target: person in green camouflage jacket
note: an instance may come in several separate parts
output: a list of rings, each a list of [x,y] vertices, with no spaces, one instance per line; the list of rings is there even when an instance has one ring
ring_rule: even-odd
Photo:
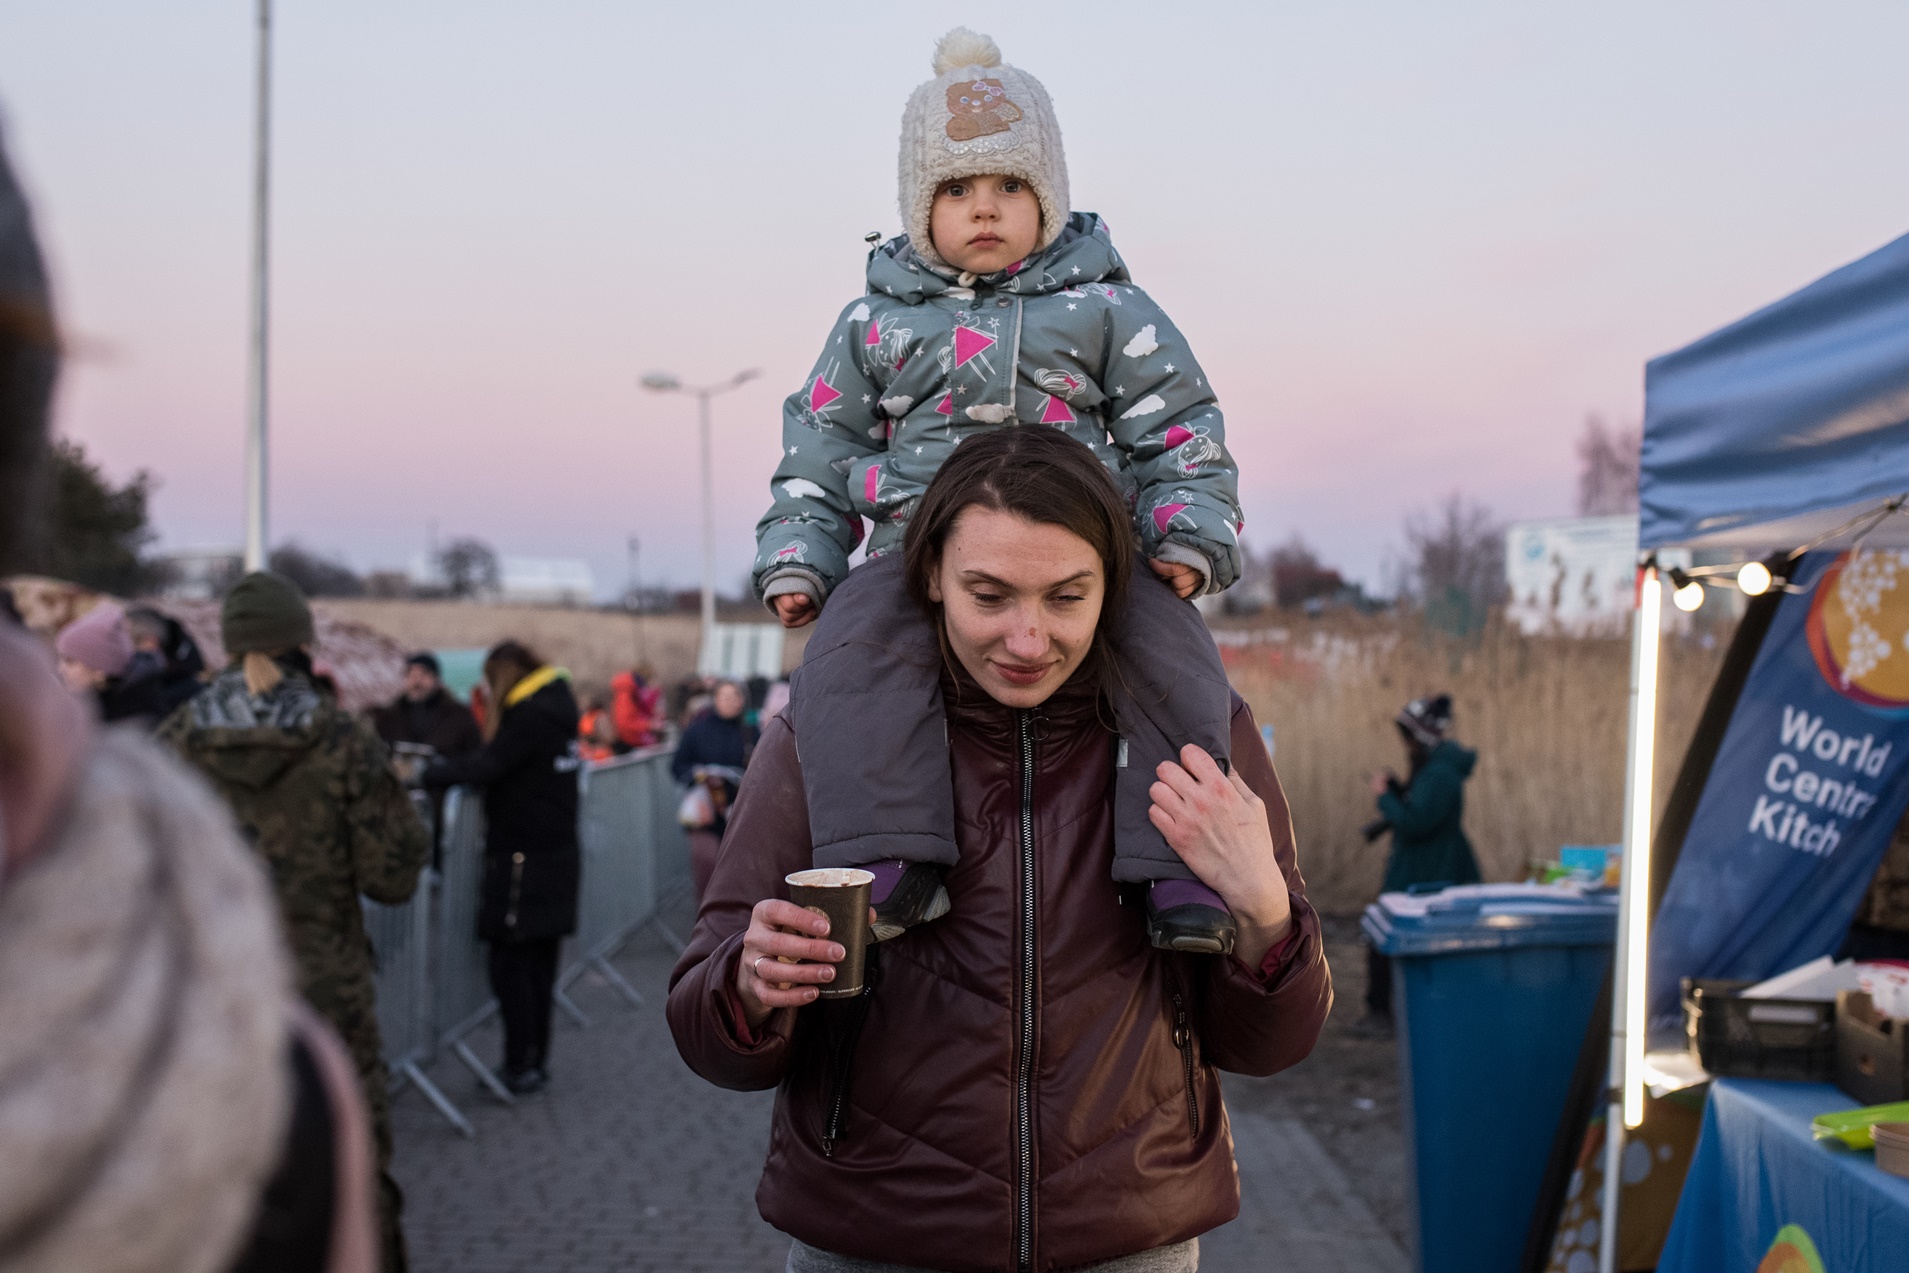
[[[385,1271],[404,1270],[405,1260],[398,1220],[401,1196],[388,1170],[391,1151],[387,1076],[376,1012],[372,954],[359,897],[394,905],[410,899],[429,851],[425,829],[390,764],[388,749],[369,725],[345,713],[313,686],[306,648],[313,641],[312,613],[296,586],[282,576],[258,571],[242,579],[226,597],[222,615],[223,640],[235,662],[161,724],[159,735],[209,779],[230,806],[243,836],[267,864],[298,970],[300,992],[338,1031],[353,1052],[372,1117],[379,1159]]]

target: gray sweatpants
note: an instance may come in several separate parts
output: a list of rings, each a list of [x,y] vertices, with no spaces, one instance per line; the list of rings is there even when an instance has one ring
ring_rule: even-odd
[[[831,595],[791,683],[790,719],[798,735],[816,866],[849,866],[889,860],[954,864],[958,857],[954,836],[955,814],[941,686],[943,660],[933,623],[906,594],[899,553],[858,566]],[[1229,767],[1231,691],[1214,642],[1197,610],[1138,562],[1126,602],[1111,630],[1118,674],[1113,711],[1122,733],[1115,779],[1114,879],[1123,882],[1194,878],[1147,816],[1156,767],[1193,743]]]

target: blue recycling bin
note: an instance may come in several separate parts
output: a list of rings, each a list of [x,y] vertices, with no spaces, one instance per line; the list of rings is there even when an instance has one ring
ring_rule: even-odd
[[[1363,914],[1362,928],[1379,952],[1391,957],[1417,1258],[1421,1273],[1515,1273],[1586,1028],[1612,953],[1617,921],[1617,895],[1568,886],[1471,885],[1427,895],[1385,894]]]

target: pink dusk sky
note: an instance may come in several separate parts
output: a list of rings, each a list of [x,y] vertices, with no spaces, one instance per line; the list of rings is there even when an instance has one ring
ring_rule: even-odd
[[[926,77],[934,37],[960,21],[982,29],[1051,90],[1065,135],[1076,207],[1106,215],[1136,278],[1173,314],[1219,389],[1241,474],[1249,540],[1268,547],[1298,530],[1350,574],[1377,585],[1404,515],[1458,488],[1508,519],[1573,512],[1573,441],[1589,412],[1626,424],[1641,416],[1642,364],[1909,231],[1909,97],[1900,90],[1909,8],[1898,3],[1356,3],[943,5],[280,0],[273,221],[273,532],[367,568],[406,565],[428,534],[476,534],[507,553],[588,558],[605,594],[624,585],[627,537],[641,537],[644,582],[693,583],[698,559],[693,402],[642,393],[637,377],[661,369],[695,383],[758,366],[763,378],[717,402],[719,584],[740,585],[778,447],[780,399],[802,381],[835,313],[861,291],[865,233],[896,234],[895,133],[907,92]],[[13,0],[0,22],[0,108],[12,157],[33,198],[74,351],[61,386],[57,424],[121,478],[150,469],[164,547],[236,546],[241,536],[253,27],[248,0]]]

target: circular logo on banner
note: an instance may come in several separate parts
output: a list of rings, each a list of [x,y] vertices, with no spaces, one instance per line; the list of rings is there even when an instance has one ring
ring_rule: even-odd
[[[1807,1232],[1800,1225],[1788,1224],[1779,1230],[1771,1246],[1757,1266],[1756,1273],[1826,1273],[1819,1254]]]
[[[1837,691],[1862,705],[1890,712],[1909,712],[1909,555],[1893,550],[1864,550],[1840,555],[1818,579],[1805,626],[1808,643],[1822,676]]]

